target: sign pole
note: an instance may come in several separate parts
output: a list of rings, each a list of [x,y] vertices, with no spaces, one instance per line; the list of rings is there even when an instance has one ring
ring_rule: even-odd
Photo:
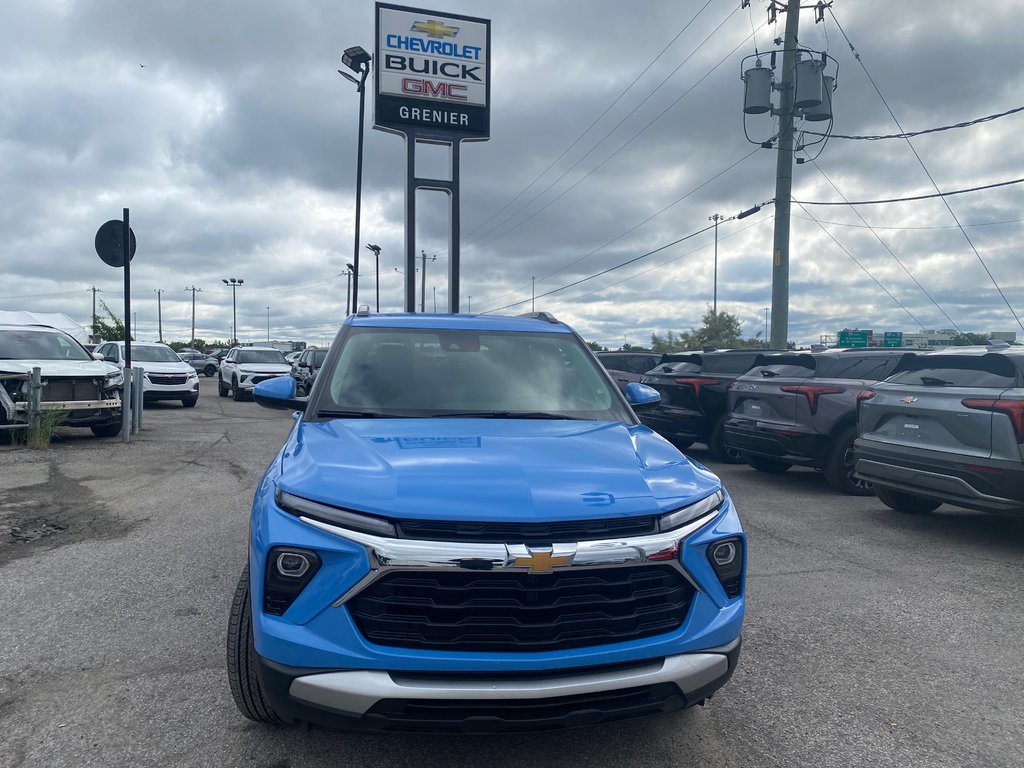
[[[133,406],[134,386],[133,371],[131,359],[131,330],[129,318],[131,317],[130,282],[130,235],[129,210],[126,206],[123,210],[122,233],[121,237],[124,281],[124,322],[125,366],[123,372],[122,399],[122,441],[129,442],[133,419],[124,417],[132,413],[124,405]]]

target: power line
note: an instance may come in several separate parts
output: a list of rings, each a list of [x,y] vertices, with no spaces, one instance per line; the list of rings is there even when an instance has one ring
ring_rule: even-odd
[[[653,66],[690,26],[713,0],[708,0],[672,39],[647,65],[613,101],[592,122],[577,138],[535,178],[523,189],[498,210],[467,234],[468,239],[506,209],[524,194],[544,176],[596,126],[600,121]],[[664,80],[655,90],[663,86]]]
[[[957,225],[912,226],[889,226],[857,224],[848,222],[841,222],[824,220],[818,219],[821,223],[830,225],[857,228],[865,228],[879,230],[891,230],[904,231],[927,230],[957,229]],[[981,227],[1024,222],[1024,219],[1014,219],[1012,220],[1002,220],[989,222],[967,223],[963,224],[964,227]],[[807,220],[812,220],[806,217],[798,216],[796,217]]]
[[[722,59],[645,126],[626,141],[600,163],[543,206],[502,232],[497,232],[503,225],[511,221],[571,172],[613,133],[646,101],[640,103],[601,139],[597,144],[550,184],[522,207],[491,229],[477,244],[464,249],[463,253],[469,253],[511,233],[562,198],[602,167],[645,132],[722,65],[726,61],[750,38],[749,34]],[[734,14],[730,13],[728,17],[706,37],[680,65],[680,67],[692,58],[729,19]]]
[[[1024,105],[999,113],[986,116],[972,120],[944,126],[916,131],[882,135],[847,135],[831,133],[827,134],[813,131],[803,131],[808,134],[822,136],[827,135],[831,138],[839,138],[843,139],[873,141],[889,139],[903,139],[933,133],[968,127],[998,119],[1016,113],[1024,111]]]
[[[946,199],[909,138],[904,139],[935,189],[939,193],[943,203],[979,261],[991,281],[1019,326],[1024,330],[1024,324],[1010,304],[991,271]],[[838,21],[830,4],[828,9],[836,24],[868,79],[898,128],[903,133],[902,127],[862,60],[843,28]]]
[[[962,332],[959,327],[917,279],[910,270],[898,257],[895,253],[870,225],[854,206],[850,205],[851,209],[868,228],[872,234],[913,281],[957,331]],[[813,162],[815,168],[832,187],[841,198],[846,199],[842,192],[817,163]]]
[[[1013,185],[1024,182],[1024,178],[945,192],[939,191],[933,194],[874,200],[867,200],[847,202],[827,201],[799,201],[794,199],[792,202],[804,205],[823,206],[872,205],[914,201],[928,199],[940,198]],[[956,227],[962,229],[964,225],[957,220]]]
[[[905,312],[910,316],[914,323],[920,328],[924,328],[924,326],[885,286],[847,249],[819,222],[797,201],[792,201],[802,208],[807,216],[809,216],[836,245],[867,274],[869,278]]]

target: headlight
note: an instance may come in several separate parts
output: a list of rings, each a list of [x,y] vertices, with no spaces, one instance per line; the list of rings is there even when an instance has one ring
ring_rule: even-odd
[[[674,529],[720,508],[724,502],[724,495],[721,489],[703,499],[662,516],[660,520],[660,531],[668,531]]]
[[[274,502],[283,510],[297,516],[305,516],[359,531],[392,538],[397,535],[394,525],[385,519],[374,516],[330,506],[296,496],[277,489]]]
[[[104,384],[105,388],[110,388],[122,386],[124,382],[124,377],[122,372],[119,371],[106,374]]]

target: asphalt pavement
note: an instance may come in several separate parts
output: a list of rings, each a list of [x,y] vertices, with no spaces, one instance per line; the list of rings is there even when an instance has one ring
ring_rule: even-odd
[[[197,408],[159,403],[147,409],[142,431],[130,445],[65,428],[50,451],[0,450],[0,767],[32,766],[256,766],[268,768],[311,766],[616,766],[1024,766],[1024,591],[1024,519],[944,508],[931,515],[910,516],[888,511],[877,499],[845,497],[830,491],[820,473],[798,469],[776,476],[714,462],[696,445],[690,454],[721,474],[740,510],[750,539],[747,618],[739,670],[708,706],[648,719],[554,734],[479,737],[373,736],[302,728],[275,729],[248,722],[236,711],[227,686],[224,644],[229,602],[245,559],[249,504],[256,484],[292,425],[290,414],[216,396],[216,379],[204,379]]]

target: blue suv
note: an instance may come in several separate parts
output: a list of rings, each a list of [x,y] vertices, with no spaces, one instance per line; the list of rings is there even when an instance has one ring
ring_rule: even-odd
[[[308,398],[296,398],[294,378],[278,377],[257,385],[253,395],[260,405],[297,411],[295,426],[255,492],[247,561],[233,600],[226,643],[230,688],[240,712],[254,721],[277,724],[305,722],[378,731],[481,732],[529,731],[580,726],[679,709],[703,702],[730,678],[738,661],[744,605],[746,540],[735,508],[717,476],[640,423],[632,410],[657,405],[658,392],[635,382],[621,392],[579,336],[547,313],[518,317],[411,314],[374,315],[363,312],[346,318]]]

